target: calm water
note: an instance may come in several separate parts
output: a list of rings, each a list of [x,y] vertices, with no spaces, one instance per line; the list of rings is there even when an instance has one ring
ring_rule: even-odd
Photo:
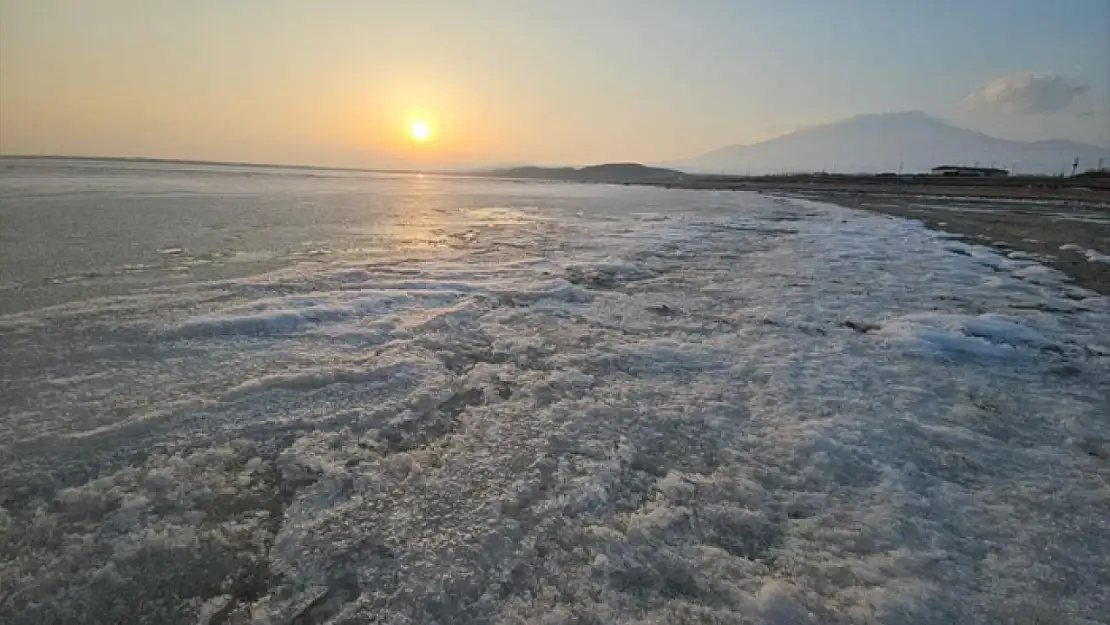
[[[0,180],[0,623],[890,623],[1103,622],[1110,611],[1110,303],[1038,263],[937,235],[913,223],[806,201],[747,194],[260,168],[2,159]]]

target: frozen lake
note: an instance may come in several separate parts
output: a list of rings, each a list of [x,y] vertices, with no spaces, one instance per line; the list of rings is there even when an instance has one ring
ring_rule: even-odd
[[[0,159],[0,621],[7,623],[771,623],[1107,623],[1110,599],[1110,303],[1039,264],[939,235],[914,222],[817,203],[742,193],[196,165]]]

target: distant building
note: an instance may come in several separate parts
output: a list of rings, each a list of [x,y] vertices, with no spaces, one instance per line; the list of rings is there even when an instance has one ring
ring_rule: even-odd
[[[931,171],[933,175],[942,176],[971,177],[1005,177],[1009,175],[1009,170],[989,167],[975,167],[953,166],[942,166],[934,167]]]

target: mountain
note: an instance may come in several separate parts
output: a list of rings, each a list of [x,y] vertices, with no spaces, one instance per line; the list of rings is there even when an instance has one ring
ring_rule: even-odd
[[[663,182],[677,182],[685,177],[685,173],[671,169],[646,166],[638,163],[609,163],[578,168],[566,167],[553,168],[529,166],[495,170],[488,172],[492,175],[511,178],[533,178],[551,180],[626,183]]]
[[[957,127],[918,111],[859,116],[826,125],[809,128],[756,144],[730,146],[672,165],[684,171],[701,173],[766,174],[822,171],[852,173],[895,172],[901,167],[904,172],[922,172],[939,165],[993,165],[1025,173],[1059,174],[1064,168],[1070,174],[1072,161],[1079,156],[1081,170],[1095,167],[1100,157],[1110,160],[1110,150],[1068,141],[1023,142],[1001,139],[979,132]]]

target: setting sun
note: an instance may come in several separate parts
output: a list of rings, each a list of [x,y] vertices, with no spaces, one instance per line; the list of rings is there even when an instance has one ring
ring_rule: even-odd
[[[425,142],[431,139],[432,133],[432,128],[428,122],[421,120],[413,120],[409,122],[408,133],[411,139],[418,142]]]

